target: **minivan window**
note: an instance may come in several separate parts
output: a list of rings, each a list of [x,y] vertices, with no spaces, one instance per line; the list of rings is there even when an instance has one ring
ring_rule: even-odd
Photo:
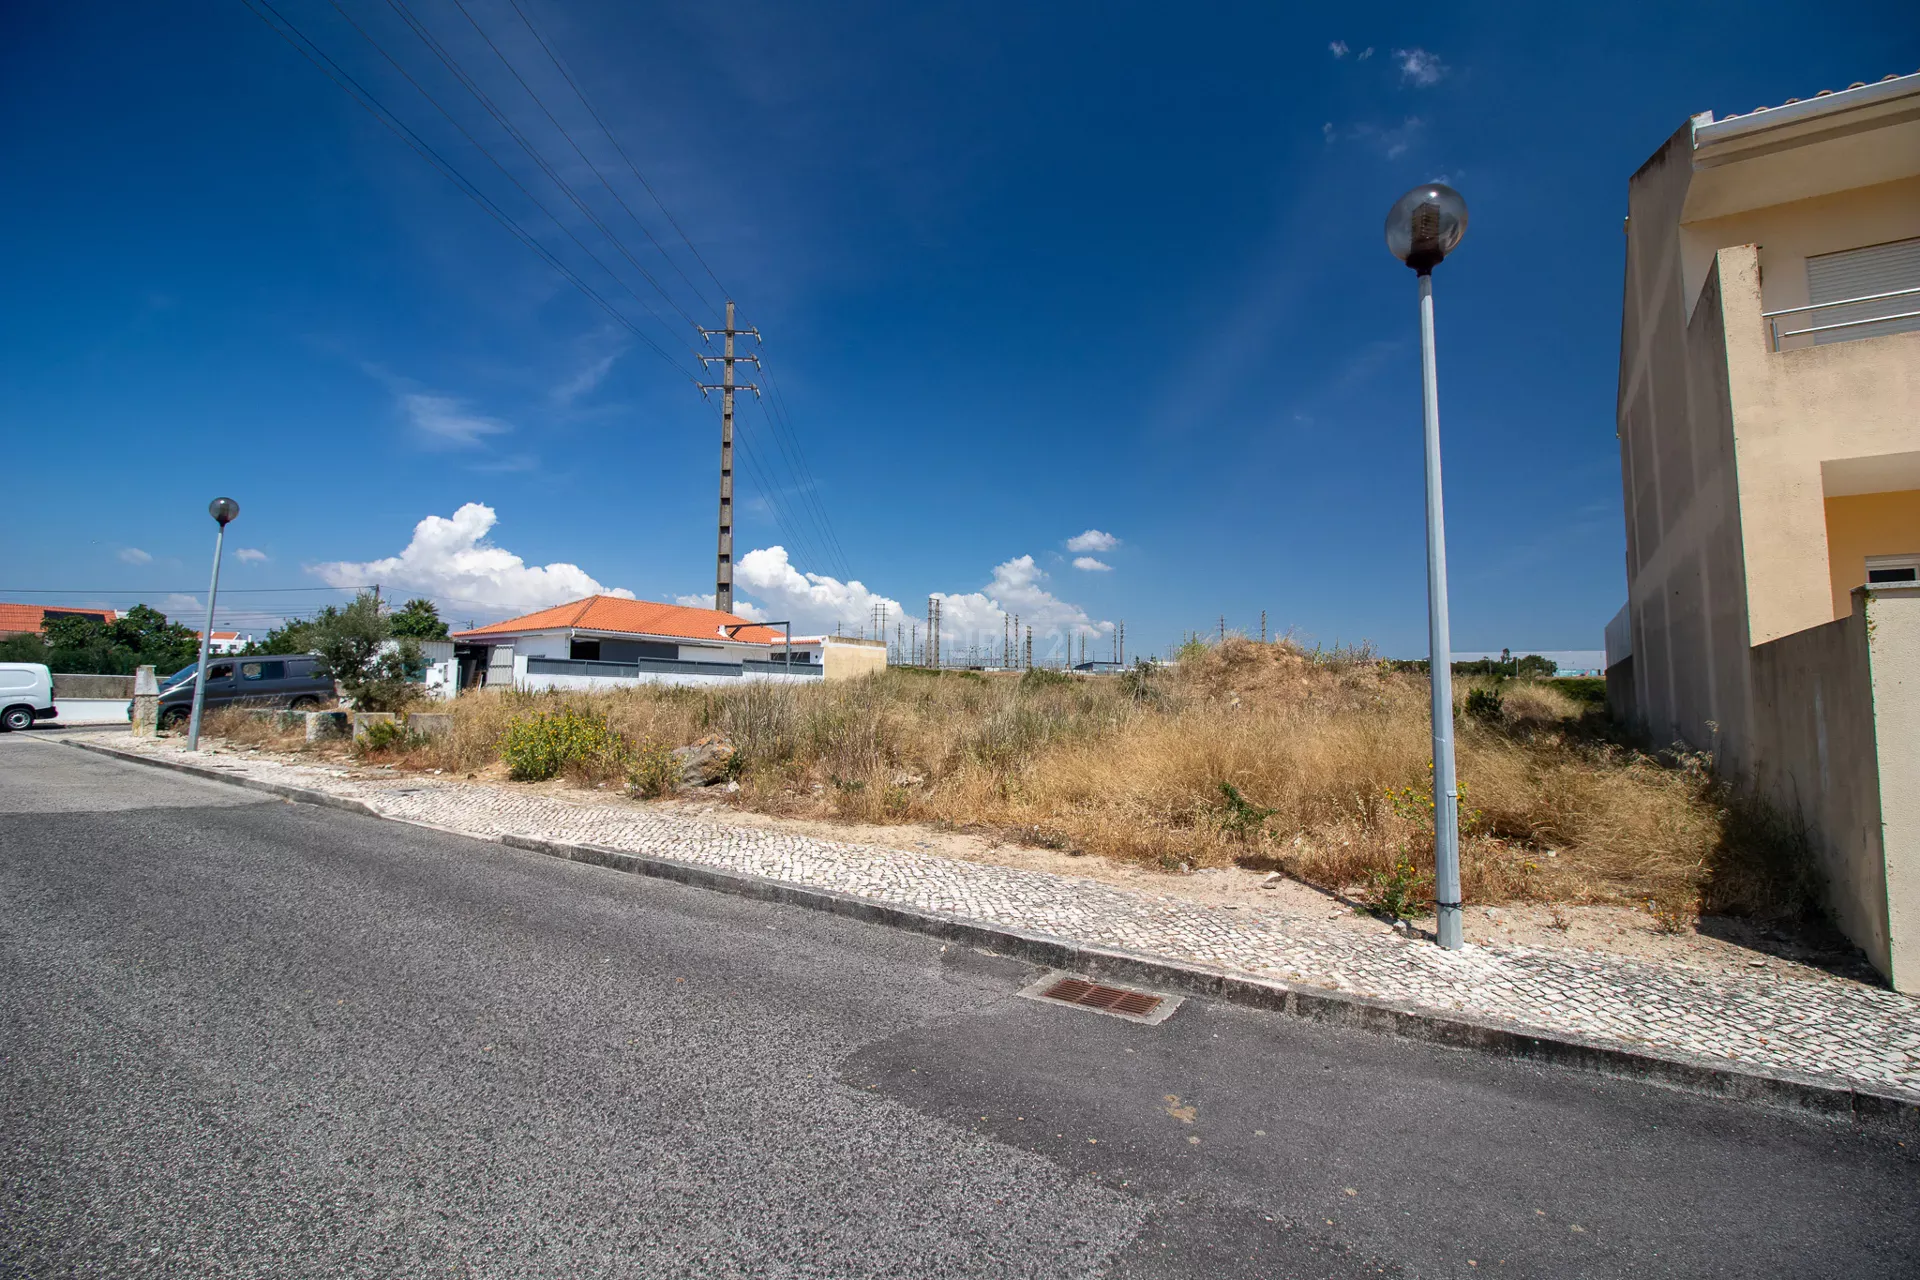
[[[247,681],[280,680],[285,679],[285,663],[281,661],[253,661],[241,663],[242,678]]]
[[[197,671],[199,664],[193,663],[161,679],[160,688],[162,692],[193,678]]]
[[[232,678],[234,671],[234,664],[230,662],[214,663],[209,667],[208,678],[209,682]]]

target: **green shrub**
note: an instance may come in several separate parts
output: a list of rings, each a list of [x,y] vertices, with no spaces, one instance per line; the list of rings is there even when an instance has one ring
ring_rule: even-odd
[[[1420,913],[1430,900],[1431,875],[1417,869],[1404,851],[1396,859],[1391,869],[1371,872],[1367,878],[1366,902],[1379,914],[1390,919],[1409,919]]]
[[[367,725],[352,745],[354,753],[364,755],[385,752],[391,750],[407,751],[426,745],[428,741],[428,735],[411,729],[397,722],[377,721]]]
[[[566,772],[591,779],[626,773],[631,751],[625,740],[609,726],[604,716],[565,709],[554,712],[517,717],[510,721],[499,743],[500,758],[508,765],[510,778],[520,781],[545,781]]]
[[[670,793],[679,777],[679,764],[668,747],[656,741],[645,741],[630,753],[627,769],[628,788],[631,794],[644,798],[659,798]]]
[[[1241,840],[1251,840],[1260,834],[1267,819],[1278,813],[1277,809],[1261,807],[1247,801],[1233,784],[1224,781],[1219,785],[1223,798],[1224,813],[1220,820],[1222,830]]]
[[[1020,681],[1021,689],[1031,690],[1067,686],[1073,686],[1076,682],[1076,678],[1064,672],[1046,668],[1029,668],[1023,674]]]
[[[1497,689],[1492,687],[1479,687],[1471,690],[1465,701],[1465,713],[1472,718],[1486,724],[1498,724],[1503,720],[1505,710],[1503,697]]]

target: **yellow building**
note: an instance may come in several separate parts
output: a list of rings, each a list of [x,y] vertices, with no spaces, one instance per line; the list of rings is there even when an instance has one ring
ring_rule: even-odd
[[[1824,871],[1834,918],[1901,990],[1920,990],[1920,466],[1920,75],[1914,73],[1716,121],[1710,112],[1690,119],[1631,179],[1617,420],[1626,514],[1628,602],[1608,629],[1608,693],[1616,714],[1653,736],[1713,752],[1719,767],[1803,819]]]

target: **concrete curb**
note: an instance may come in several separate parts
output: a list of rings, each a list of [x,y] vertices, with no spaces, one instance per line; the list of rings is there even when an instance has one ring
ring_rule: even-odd
[[[1831,1082],[1803,1073],[1751,1070],[1671,1051],[1631,1048],[1565,1033],[1326,989],[1266,981],[1205,966],[1097,946],[779,880],[646,854],[511,833],[489,838],[420,823],[407,823],[543,855],[763,901],[805,908],[986,949],[1034,964],[1261,1009],[1303,1019],[1666,1087],[1702,1095],[1920,1133],[1920,1099]],[[65,742],[81,750],[199,776],[292,800],[385,819],[373,806],[315,790],[240,777],[204,766],[153,757],[96,743]]]

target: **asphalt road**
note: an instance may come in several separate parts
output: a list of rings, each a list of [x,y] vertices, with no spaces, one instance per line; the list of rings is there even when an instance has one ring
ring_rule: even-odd
[[[0,740],[0,1276],[946,1277],[1913,1276],[1920,1253],[1920,1153],[1884,1134],[1193,1001],[1157,1028],[1019,999],[1028,966],[879,927],[591,868],[106,760],[29,733]]]

